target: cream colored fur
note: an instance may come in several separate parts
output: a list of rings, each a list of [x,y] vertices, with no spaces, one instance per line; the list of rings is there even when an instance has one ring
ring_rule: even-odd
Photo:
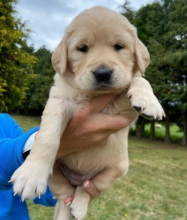
[[[146,48],[138,38],[135,29],[124,16],[103,7],[96,7],[85,11],[76,17],[67,29],[64,37],[52,57],[53,67],[57,72],[54,78],[54,85],[51,89],[49,99],[43,113],[41,125],[34,145],[30,154],[24,163],[14,174],[11,179],[14,183],[14,192],[21,195],[25,199],[32,198],[39,196],[45,192],[48,180],[55,197],[57,198],[58,202],[56,206],[54,220],[70,220],[70,209],[64,205],[63,201],[67,196],[74,195],[74,199],[71,205],[71,213],[77,220],[81,220],[86,217],[87,209],[90,199],[90,195],[85,192],[79,185],[76,189],[70,185],[56,164],[54,165],[62,134],[66,128],[67,123],[80,108],[84,104],[89,103],[92,96],[107,93],[117,93],[119,97],[102,111],[107,114],[113,114],[130,115],[139,116],[133,106],[137,106],[143,108],[141,113],[161,119],[164,114],[163,110],[157,99],[154,95],[150,84],[142,77],[149,62],[149,54]],[[89,150],[70,154],[59,159],[71,169],[76,170],[81,173],[88,173],[96,170],[101,172],[92,179],[92,181],[100,192],[106,191],[117,178],[126,174],[129,166],[128,155],[128,138],[129,126],[109,136],[107,142],[102,146],[97,146]],[[112,83],[107,90],[98,90],[94,82],[93,71],[102,66],[106,66],[113,69]],[[83,53],[76,48],[86,44],[89,48],[88,53]],[[114,51],[114,44],[122,44],[124,47],[121,51]]]

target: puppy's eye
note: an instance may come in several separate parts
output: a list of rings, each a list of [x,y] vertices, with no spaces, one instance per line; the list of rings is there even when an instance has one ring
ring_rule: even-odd
[[[77,48],[77,49],[82,52],[85,53],[87,53],[89,49],[87,45],[82,45]]]
[[[120,44],[115,44],[114,47],[115,50],[118,51],[124,48],[124,45]]]

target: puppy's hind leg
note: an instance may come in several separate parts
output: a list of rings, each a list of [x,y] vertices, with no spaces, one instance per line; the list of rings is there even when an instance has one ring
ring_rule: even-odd
[[[70,220],[71,213],[70,212],[70,208],[64,204],[64,199],[74,194],[75,188],[70,185],[68,181],[64,176],[62,172],[57,164],[55,164],[53,168],[53,176],[50,177],[48,182],[51,190],[53,192],[53,196],[57,199],[57,203],[55,208],[54,219],[55,220]]]
[[[89,194],[80,186],[79,185],[76,189],[73,202],[72,203],[70,206],[71,213],[73,218],[77,220],[81,220],[85,219],[85,218],[87,214],[88,205],[90,201],[91,198]]]
[[[56,220],[70,220],[71,218],[71,214],[69,206],[67,206],[65,205],[63,200],[58,200],[58,201],[55,208],[54,217],[53,219]]]

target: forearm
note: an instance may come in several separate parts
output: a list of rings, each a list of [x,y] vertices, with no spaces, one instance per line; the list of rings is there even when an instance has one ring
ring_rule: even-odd
[[[11,188],[12,186],[12,184],[7,182],[10,180],[10,179],[15,170],[22,164],[24,160],[22,156],[23,150],[24,147],[26,142],[31,135],[39,129],[37,128],[33,128],[23,135],[19,137],[12,139],[8,138],[4,138],[0,139],[0,147],[1,151],[0,156],[0,190],[7,190]]]

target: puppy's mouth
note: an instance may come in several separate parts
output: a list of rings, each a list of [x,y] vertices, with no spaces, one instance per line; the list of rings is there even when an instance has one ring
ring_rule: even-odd
[[[110,82],[104,83],[105,82],[100,83],[96,82],[95,83],[91,90],[90,89],[90,93],[100,94],[115,93],[117,94],[121,92],[122,89],[120,88],[116,88],[113,82],[111,80]]]
[[[95,85],[95,89],[98,90],[106,90],[111,89],[111,87],[112,83],[110,82],[106,83],[104,82],[98,83],[98,81]]]

